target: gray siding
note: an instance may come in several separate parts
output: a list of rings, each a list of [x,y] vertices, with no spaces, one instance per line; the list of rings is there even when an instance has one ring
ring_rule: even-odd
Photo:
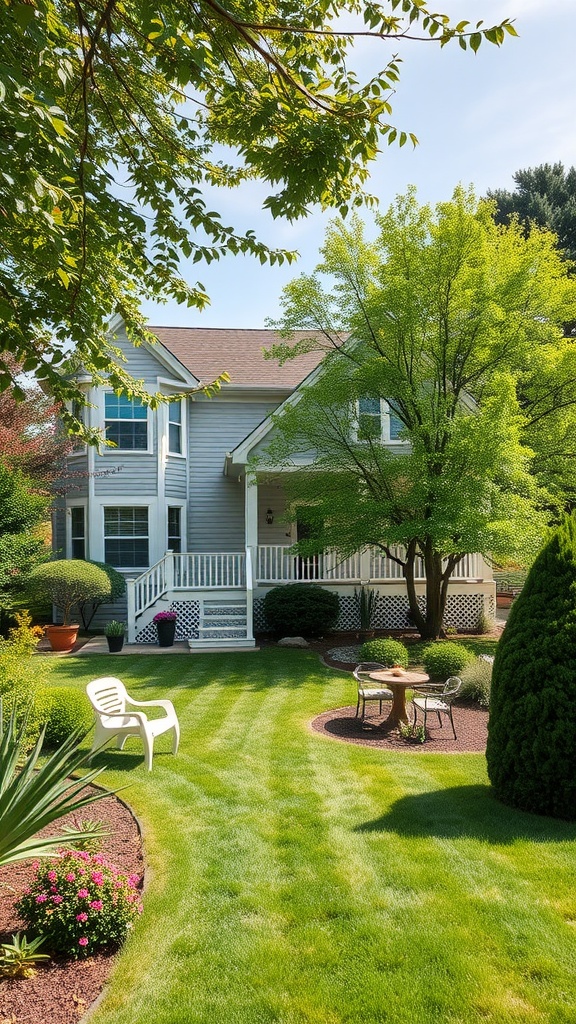
[[[67,466],[67,477],[65,481],[66,497],[70,500],[78,499],[87,497],[88,493],[88,459],[86,453],[80,455],[76,455],[68,459]]]
[[[133,346],[128,340],[123,330],[114,343],[116,347],[120,349],[127,359],[125,366],[136,380],[143,380],[147,389],[157,390],[157,376],[172,377],[173,373],[169,370],[146,348]]]
[[[165,476],[165,492],[166,496],[171,498],[186,499],[187,493],[187,483],[186,460],[182,458],[174,458],[169,456],[167,462]]]
[[[104,475],[95,477],[94,485],[95,495],[100,496],[108,496],[112,498],[116,495],[153,496],[157,495],[157,460],[156,455],[123,453],[116,456],[95,456],[95,472],[109,471]]]
[[[66,516],[65,501],[63,497],[59,497],[54,500],[52,508],[52,548],[57,558],[66,558]]]
[[[190,488],[188,543],[190,550],[219,551],[243,551],[245,544],[244,517],[244,482],[223,475],[225,455],[244,439],[276,406],[272,402],[241,402],[221,401],[216,397],[208,400],[200,399],[190,404],[189,421],[189,438]]]

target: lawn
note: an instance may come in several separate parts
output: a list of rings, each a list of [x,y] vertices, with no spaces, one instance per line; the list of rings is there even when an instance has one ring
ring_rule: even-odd
[[[576,892],[574,886],[575,825],[511,811],[492,799],[483,756],[376,751],[322,737],[308,728],[314,714],[356,700],[352,676],[323,667],[312,652],[271,649],[253,653],[183,656],[71,656],[54,662],[54,682],[80,688],[93,676],[118,674],[137,699],[166,697],[174,701],[182,727],[181,751],[172,758],[169,736],[158,739],[153,773],[145,773],[139,741],[129,740],[124,751],[99,755],[105,785],[130,787],[123,794],[143,824],[148,867],[145,910],[122,954],[91,1024],[297,1024],[472,1022],[575,1024],[576,1018]]]

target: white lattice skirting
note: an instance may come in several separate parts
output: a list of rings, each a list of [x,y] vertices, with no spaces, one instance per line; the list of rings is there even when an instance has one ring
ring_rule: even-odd
[[[444,621],[445,626],[465,630],[473,630],[477,628],[479,618],[484,608],[484,599],[482,594],[453,594],[448,596]],[[376,602],[373,623],[374,628],[400,630],[409,627],[408,611],[409,607],[407,598],[402,595],[378,595]],[[335,629],[339,631],[357,631],[361,626],[356,602],[353,596],[339,595],[340,610]],[[265,632],[270,629],[265,619],[263,599],[256,599],[254,610],[254,627],[257,632]],[[426,602],[424,597],[419,597],[419,606],[425,612]],[[489,614],[494,615],[493,599],[489,599]]]
[[[200,619],[200,601],[173,601],[169,610],[177,613],[176,633],[175,637],[176,641],[183,641],[190,639],[197,638]],[[153,644],[157,643],[157,632],[155,623],[151,622],[135,636],[135,643],[148,643]]]

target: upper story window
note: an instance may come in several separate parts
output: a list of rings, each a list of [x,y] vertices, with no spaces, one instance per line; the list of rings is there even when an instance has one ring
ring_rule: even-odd
[[[391,410],[389,405],[384,399],[376,398],[360,398],[357,404],[357,440],[373,440],[387,442],[399,440],[403,426],[402,422]]]
[[[105,431],[107,439],[114,442],[118,449],[129,451],[148,451],[148,412],[141,400],[111,393],[105,393]]]
[[[182,454],[182,400],[168,403],[168,449],[170,454]]]

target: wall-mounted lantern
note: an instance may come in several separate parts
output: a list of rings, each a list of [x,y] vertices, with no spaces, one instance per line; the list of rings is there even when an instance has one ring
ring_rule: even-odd
[[[266,512],[266,522],[268,525],[272,525],[274,521],[274,513],[272,509],[268,508]]]

